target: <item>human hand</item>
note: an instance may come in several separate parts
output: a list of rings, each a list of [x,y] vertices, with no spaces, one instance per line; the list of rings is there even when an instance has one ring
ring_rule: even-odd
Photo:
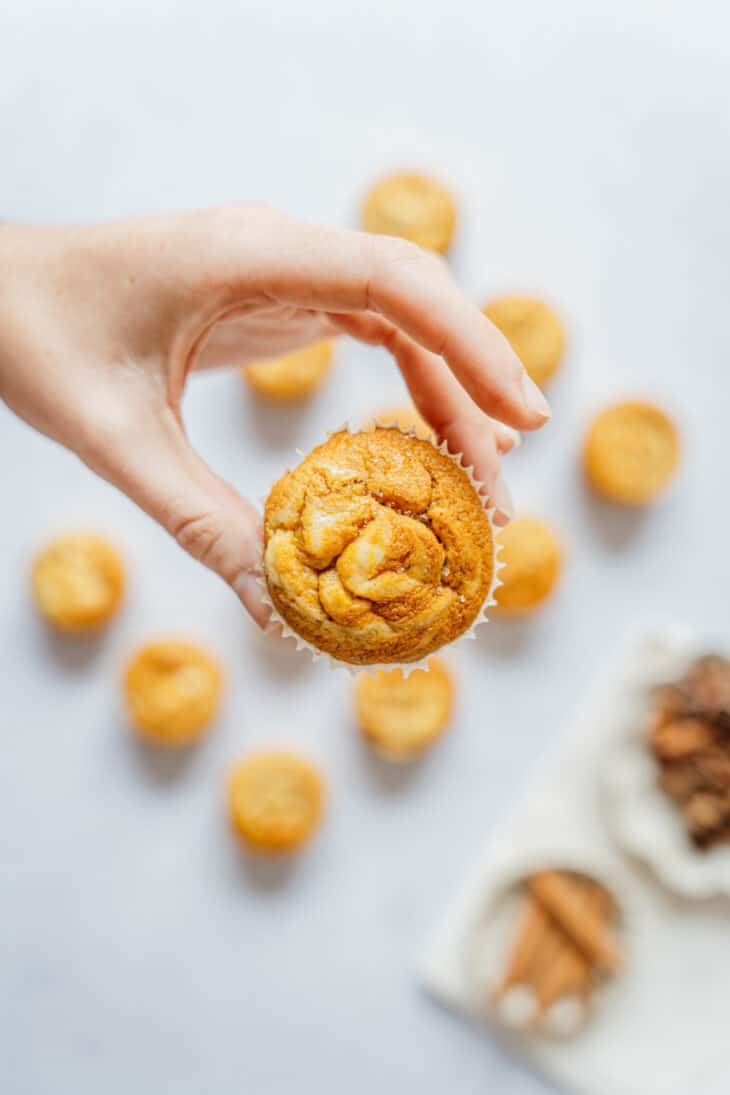
[[[186,379],[192,370],[261,360],[343,331],[367,343],[383,345],[393,354],[421,414],[484,484],[503,524],[511,514],[511,501],[499,467],[499,455],[513,446],[515,434],[504,426],[525,430],[540,428],[549,416],[548,405],[501,334],[459,290],[442,260],[400,239],[308,225],[263,206],[245,205],[77,228],[1,227],[0,238],[0,397],[27,422],[78,454],[88,466],[123,491],[169,531],[186,551],[224,577],[259,624],[268,614],[255,576],[260,562],[261,520],[255,508],[209,468],[189,444],[180,413]]]

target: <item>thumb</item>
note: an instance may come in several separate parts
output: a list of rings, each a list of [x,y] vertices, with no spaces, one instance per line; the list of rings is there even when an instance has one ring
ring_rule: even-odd
[[[107,444],[84,462],[126,494],[169,532],[185,551],[225,579],[258,625],[265,628],[270,614],[259,580],[261,571],[262,519],[257,510],[228,483],[213,473],[191,446],[178,419],[170,410],[136,431],[134,438],[125,437],[124,445]]]

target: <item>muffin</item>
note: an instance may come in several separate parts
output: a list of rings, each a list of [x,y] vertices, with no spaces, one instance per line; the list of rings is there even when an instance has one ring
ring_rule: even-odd
[[[250,364],[242,368],[242,374],[252,389],[262,396],[270,400],[283,402],[294,401],[308,397],[321,385],[329,371],[333,354],[333,341],[323,340],[278,358]]]
[[[403,432],[414,432],[416,436],[425,440],[435,441],[435,433],[412,404],[400,407],[388,408],[380,412],[367,424],[366,428],[373,429],[379,424],[385,426],[396,426]]]
[[[499,297],[485,305],[483,312],[505,336],[520,359],[529,375],[537,384],[542,385],[557,371],[563,358],[565,339],[563,328],[558,316],[546,303],[538,298],[520,295]]]
[[[205,651],[190,643],[172,640],[164,640],[147,644],[139,649],[127,667],[123,683],[125,701],[132,724],[142,738],[162,745],[185,746],[198,740],[218,713],[223,692],[223,677],[219,666]]]
[[[228,806],[231,823],[236,833],[253,849],[268,852],[283,852],[295,850],[311,835],[321,818],[324,799],[324,784],[317,770],[298,756],[284,752],[272,751],[255,754],[237,763],[230,774],[228,790]]]
[[[516,614],[530,612],[543,602],[552,591],[558,579],[562,566],[562,553],[560,544],[550,527],[534,517],[523,516],[516,518],[498,532],[497,541],[501,548],[499,559],[503,566],[500,572],[501,584],[494,593],[498,611],[503,614]]]
[[[439,738],[447,726],[452,709],[453,685],[450,674],[439,659],[431,658],[427,669],[417,669],[405,678],[401,669],[380,670],[373,674],[364,673],[359,676],[355,688],[355,707],[358,723],[365,738],[377,753],[386,759],[396,761],[408,761],[418,756]]]
[[[491,525],[482,500],[466,473],[456,461],[430,443],[391,429],[379,428],[363,433],[335,432],[273,486],[264,509],[264,570],[269,594],[276,611],[289,628],[314,648],[350,665],[398,664],[419,661],[470,629],[477,619],[490,593],[494,571],[494,545]]]
[[[417,173],[399,173],[388,176],[376,183],[366,196],[362,213],[362,226],[366,231],[405,238],[427,249],[443,253],[447,251],[453,237],[456,215],[454,200],[448,190],[434,180]]]
[[[71,633],[84,633],[96,630],[105,624],[114,616],[122,599],[125,582],[124,566],[120,556],[112,544],[99,536],[87,534],[75,534],[61,537],[49,543],[35,558],[32,570],[32,591],[36,605],[47,621],[60,631]]]
[[[597,415],[588,432],[583,455],[585,471],[590,484],[596,492],[611,501],[625,505],[641,507],[650,504],[673,477],[679,461],[679,441],[677,429],[669,417],[659,408],[648,402],[630,401],[610,406]]]

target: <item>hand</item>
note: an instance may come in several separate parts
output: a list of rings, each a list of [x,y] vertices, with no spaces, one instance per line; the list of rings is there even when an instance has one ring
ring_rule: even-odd
[[[162,524],[190,554],[222,575],[260,624],[268,617],[255,576],[260,560],[261,521],[256,510],[206,465],[189,444],[181,417],[181,398],[190,370],[261,359],[340,332],[389,348],[398,364],[419,410],[441,438],[475,468],[503,522],[510,518],[511,500],[499,468],[499,454],[511,448],[515,435],[498,424],[529,430],[541,427],[549,416],[548,405],[501,334],[459,290],[443,261],[402,240],[309,225],[262,206],[238,206],[88,227],[63,229],[6,226],[0,229],[0,396],[27,422],[70,449]]]

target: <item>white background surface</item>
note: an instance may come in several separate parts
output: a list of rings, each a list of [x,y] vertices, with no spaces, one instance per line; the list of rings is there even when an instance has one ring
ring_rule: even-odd
[[[177,1093],[388,1093],[537,1095],[544,1083],[424,998],[412,982],[413,957],[454,887],[578,698],[585,681],[628,625],[660,611],[720,633],[727,622],[727,421],[730,410],[730,37],[721,4],[594,2],[337,4],[333,2],[123,4],[7,2],[0,16],[0,206],[6,217],[64,222],[249,198],[264,199],[310,218],[349,225],[371,177],[398,164],[423,165],[451,180],[463,214],[453,267],[467,290],[477,296],[515,286],[542,290],[560,306],[572,330],[569,361],[551,392],[555,421],[508,460],[517,500],[550,515],[563,531],[569,555],[563,589],[550,607],[530,624],[493,624],[455,659],[461,684],[454,734],[413,773],[387,773],[364,755],[351,725],[349,680],[259,639],[224,586],[182,555],[146,518],[67,455],[0,412],[0,1074],[6,1095]],[[233,374],[202,378],[191,386],[186,411],[191,434],[213,466],[250,495],[260,496],[299,446],[305,449],[342,420],[393,401],[402,386],[385,355],[344,344],[332,382],[304,413],[254,411]],[[141,638],[179,631],[209,642],[227,662],[230,686],[225,715],[207,742],[186,762],[165,765],[133,744],[118,710],[117,678],[126,654]],[[252,871],[228,837],[220,793],[226,765],[243,749],[274,741],[297,745],[318,759],[331,779],[330,812],[319,837],[290,873]],[[584,497],[575,461],[581,432],[594,405],[627,391],[655,395],[678,414],[686,440],[684,472],[667,504],[643,520],[622,519]],[[25,579],[32,550],[54,531],[89,522],[109,532],[128,557],[132,580],[126,611],[97,651],[51,643],[29,608]]]

